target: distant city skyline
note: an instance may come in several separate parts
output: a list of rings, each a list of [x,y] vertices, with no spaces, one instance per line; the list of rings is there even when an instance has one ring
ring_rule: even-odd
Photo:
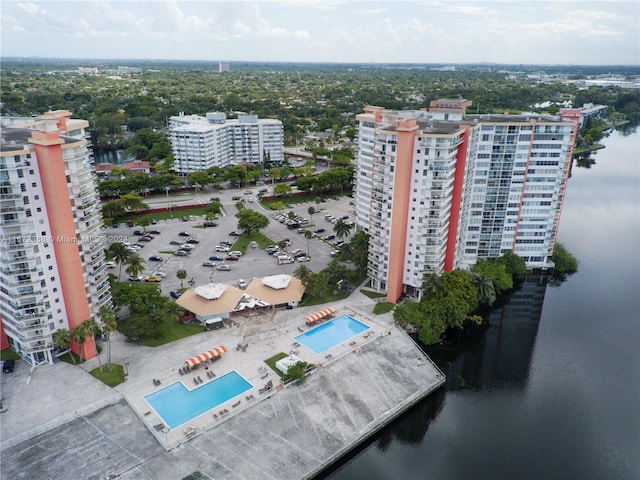
[[[47,57],[56,58],[182,60],[295,62],[380,63],[462,63],[640,65],[640,3],[636,1],[481,1],[458,2],[440,1],[344,1],[304,0],[248,2],[216,1],[90,1],[43,1],[23,2],[4,0],[1,13],[1,56],[6,57]]]

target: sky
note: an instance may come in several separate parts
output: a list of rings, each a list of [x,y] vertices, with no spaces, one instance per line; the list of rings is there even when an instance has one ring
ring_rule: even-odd
[[[112,1],[102,0],[68,1],[25,1],[3,0],[0,5],[0,56],[111,59],[165,59],[176,60],[370,63],[466,63],[640,65],[640,3],[636,0],[612,1],[508,1],[359,1],[355,0],[223,1]]]

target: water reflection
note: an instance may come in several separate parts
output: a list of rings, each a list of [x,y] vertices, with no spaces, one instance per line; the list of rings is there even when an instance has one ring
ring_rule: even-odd
[[[448,354],[455,354],[458,358],[448,361],[446,365],[439,365],[447,376],[447,391],[467,389],[477,390],[504,386],[525,385],[528,379],[532,354],[534,349],[547,283],[547,277],[543,275],[524,276],[520,288],[514,292],[507,303],[489,314],[483,331],[476,334],[460,334],[461,342],[449,343]],[[444,360],[439,352],[442,348],[432,349],[427,350],[436,362]]]

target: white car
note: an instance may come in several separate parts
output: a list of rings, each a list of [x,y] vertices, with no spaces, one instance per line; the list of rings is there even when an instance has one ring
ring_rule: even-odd
[[[245,280],[243,279],[239,279],[237,283],[239,289],[245,289],[247,286],[247,284]]]
[[[231,251],[227,254],[230,256],[232,256],[241,257],[243,255],[241,251]]]
[[[217,252],[229,252],[230,248],[230,247],[223,245],[216,245],[215,250]]]
[[[216,266],[216,262],[208,260],[204,261],[203,261],[202,265],[205,266],[210,267],[214,267]]]
[[[226,264],[222,264],[217,266],[217,270],[224,271],[230,271],[231,269],[230,265]]]
[[[107,267],[110,268],[115,268],[116,266],[116,262],[114,261],[107,261],[106,264]]]

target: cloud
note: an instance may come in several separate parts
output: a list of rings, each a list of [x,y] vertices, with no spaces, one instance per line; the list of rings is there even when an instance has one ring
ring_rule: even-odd
[[[388,10],[385,8],[365,8],[363,9],[359,9],[353,10],[353,14],[360,15],[376,15],[386,13]]]

